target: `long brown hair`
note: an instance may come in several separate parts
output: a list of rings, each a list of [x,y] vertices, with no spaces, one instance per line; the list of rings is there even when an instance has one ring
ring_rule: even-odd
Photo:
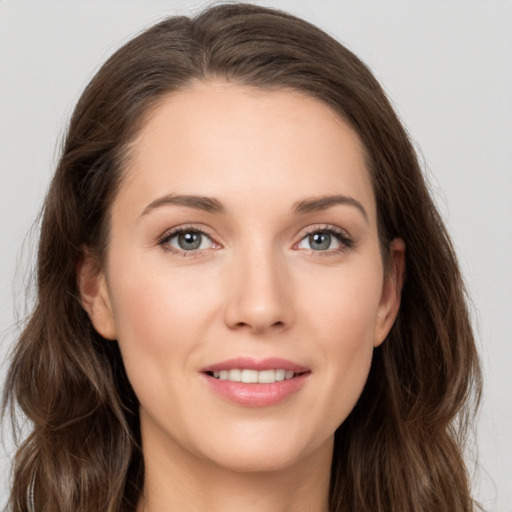
[[[386,342],[376,349],[367,384],[354,410],[336,432],[330,495],[330,512],[429,512],[474,510],[463,453],[467,429],[480,394],[480,373],[461,275],[448,235],[429,194],[412,144],[381,88],[367,67],[351,52],[313,25],[280,11],[246,4],[230,4],[211,7],[193,18],[171,16],[122,46],[102,67],[84,91],[73,114],[59,163],[44,205],[37,266],[37,303],[14,350],[2,405],[14,415],[18,407],[29,421],[30,431],[15,455],[10,506],[13,512],[28,511],[32,496],[36,512],[134,511],[139,500],[144,478],[137,400],[127,378],[116,342],[103,339],[94,329],[79,300],[76,271],[84,247],[103,258],[108,244],[109,209],[121,180],[130,145],[148,114],[166,94],[186,88],[194,81],[214,78],[268,90],[287,88],[302,91],[326,103],[354,128],[363,144],[377,204],[380,238],[384,256],[393,236],[403,237],[407,247],[407,265],[400,312]]]

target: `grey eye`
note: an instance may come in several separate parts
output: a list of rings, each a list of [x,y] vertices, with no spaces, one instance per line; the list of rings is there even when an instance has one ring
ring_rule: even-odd
[[[203,233],[196,231],[182,231],[170,236],[165,243],[174,248],[183,251],[188,252],[192,251],[212,248],[213,242],[208,236]]]
[[[323,233],[315,233],[308,236],[309,246],[310,244],[311,249],[316,250],[326,250],[330,248],[331,242],[331,235],[327,233]]]
[[[299,243],[298,247],[302,249],[307,249],[317,251],[324,251],[341,248],[341,243],[339,237],[324,230],[324,231],[319,230],[304,237]]]
[[[202,239],[202,235],[199,233],[190,232],[186,233],[180,233],[177,237],[178,244],[181,249],[186,250],[194,250],[198,249],[201,245]]]

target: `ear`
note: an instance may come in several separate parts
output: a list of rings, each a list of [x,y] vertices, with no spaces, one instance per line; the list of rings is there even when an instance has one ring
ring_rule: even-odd
[[[106,280],[105,275],[99,260],[88,251],[84,251],[84,255],[77,264],[77,282],[80,295],[81,304],[87,313],[94,327],[99,334],[107,339],[113,340],[117,338],[113,312]]]
[[[381,298],[377,313],[374,341],[374,347],[379,346],[385,339],[392,327],[397,316],[400,305],[401,293],[404,279],[405,267],[405,242],[400,238],[396,238],[391,241],[389,248],[389,267],[386,271],[384,278]]]

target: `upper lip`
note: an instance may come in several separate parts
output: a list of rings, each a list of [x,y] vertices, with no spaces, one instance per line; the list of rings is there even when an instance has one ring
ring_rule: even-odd
[[[224,370],[239,369],[248,369],[260,371],[275,369],[281,369],[293,371],[295,373],[303,373],[309,371],[309,368],[289,360],[274,357],[270,358],[258,359],[247,357],[238,357],[209,365],[203,368],[200,372],[216,372]]]

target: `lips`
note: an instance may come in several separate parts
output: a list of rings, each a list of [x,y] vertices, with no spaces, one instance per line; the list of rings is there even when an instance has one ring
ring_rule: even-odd
[[[223,370],[241,369],[248,369],[260,371],[275,369],[282,369],[296,373],[302,373],[310,370],[306,367],[285,359],[279,358],[267,358],[259,360],[247,357],[240,357],[213,364],[206,367],[201,370],[203,373],[210,372],[219,372]]]
[[[288,360],[277,358],[270,358],[259,360],[248,358],[238,358],[225,361],[208,366],[201,370],[211,391],[232,403],[248,407],[263,407],[277,404],[299,391],[306,382],[311,372],[308,368]]]

